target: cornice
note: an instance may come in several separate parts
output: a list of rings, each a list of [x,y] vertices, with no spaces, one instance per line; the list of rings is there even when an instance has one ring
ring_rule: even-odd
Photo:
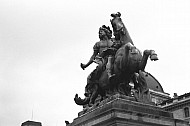
[[[179,109],[180,109],[186,106],[190,106],[190,99],[186,99],[188,100],[178,101],[174,102],[171,104],[164,106],[161,107],[167,111],[173,111]]]

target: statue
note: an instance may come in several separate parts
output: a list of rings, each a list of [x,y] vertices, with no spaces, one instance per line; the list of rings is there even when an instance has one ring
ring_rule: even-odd
[[[124,24],[122,21],[121,17],[120,19],[121,14],[119,13],[115,13],[117,14],[112,14],[110,15],[114,18],[111,20],[110,20],[112,25],[115,38],[119,39],[121,41],[122,45],[117,51],[116,55],[115,55],[114,71],[116,73],[118,80],[115,84],[115,89],[118,89],[120,84],[118,83],[125,83],[125,84],[129,83],[132,78],[133,80],[134,74],[135,73],[139,73],[139,70],[144,71],[148,58],[150,55],[150,59],[154,61],[158,60],[157,55],[154,50],[145,50],[142,57],[140,50],[135,47]]]
[[[109,55],[105,53],[109,52],[107,50],[113,45],[113,41],[111,40],[112,34],[112,32],[110,28],[103,25],[103,26],[99,28],[99,35],[100,41],[95,43],[94,47],[93,48],[94,51],[93,54],[90,59],[88,63],[86,64],[81,63],[81,67],[83,70],[87,67],[94,62],[98,64],[98,65],[94,71],[89,75],[87,81],[87,85],[85,89],[85,96],[89,98],[84,100],[83,100],[79,102],[76,101],[77,104],[86,104],[84,103],[88,102],[89,106],[93,105],[96,98],[98,94],[102,94],[102,97],[106,96],[103,88],[100,92],[98,88],[99,87],[98,84],[99,83],[98,80],[102,74],[103,71],[106,71],[107,75],[106,73],[105,76],[108,76],[109,79],[112,75],[111,70],[111,65],[107,65],[109,59],[110,60],[112,59],[107,56]]]
[[[92,62],[96,62],[99,64],[95,70],[88,76],[87,80],[87,84],[85,88],[85,97],[86,98],[82,99],[76,94],[74,99],[76,104],[86,106],[93,106],[98,96],[100,96],[100,102],[110,96],[116,94],[120,94],[128,96],[131,96],[131,86],[129,85],[130,81],[133,81],[136,92],[134,95],[137,101],[143,101],[143,97],[144,99],[148,98],[147,93],[148,95],[148,90],[145,79],[143,74],[149,55],[151,60],[155,61],[158,60],[157,55],[154,50],[145,50],[142,55],[139,49],[135,47],[133,42],[129,35],[129,34],[121,18],[120,19],[121,14],[119,12],[115,14],[111,14],[112,19],[110,20],[115,38],[111,38],[111,31],[109,27],[103,26],[99,30],[106,28],[109,32],[109,36],[104,35],[105,38],[101,38],[103,33],[99,32],[100,42],[96,43],[94,47],[94,53],[90,60],[87,64],[80,64],[83,69],[90,65]],[[106,45],[99,43],[106,43]],[[97,60],[97,58],[100,59],[101,60]]]

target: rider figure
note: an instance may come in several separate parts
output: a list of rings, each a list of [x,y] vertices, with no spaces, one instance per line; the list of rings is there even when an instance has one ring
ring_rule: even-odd
[[[107,62],[106,67],[107,71],[110,81],[112,81],[111,78],[112,80],[115,76],[113,69],[113,66],[115,58],[116,51],[122,46],[122,44],[120,40],[115,40],[117,39],[113,38],[110,40],[113,42],[112,46],[103,51],[103,53],[102,54],[106,56],[107,56]]]
[[[97,68],[90,74],[90,79],[96,80],[99,79],[99,78],[101,74],[105,68],[106,66],[107,73],[109,78],[112,77],[112,58],[108,55],[114,55],[109,53],[113,51],[108,51],[114,44],[114,43],[111,38],[112,36],[112,32],[109,27],[108,25],[108,27],[104,25],[103,26],[99,28],[99,35],[100,41],[95,43],[94,47],[93,48],[94,52],[89,61],[87,64],[82,64],[81,62],[81,67],[83,70],[87,67],[92,63],[94,62],[98,64]],[[112,57],[114,56],[110,56]]]

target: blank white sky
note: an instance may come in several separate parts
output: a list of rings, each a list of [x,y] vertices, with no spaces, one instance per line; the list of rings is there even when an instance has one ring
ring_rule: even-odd
[[[113,1],[107,0],[98,0],[94,1],[82,0],[14,0],[1,0],[0,3],[0,109],[0,125],[5,126],[19,126],[23,122],[29,120],[41,121],[43,126],[63,126],[65,120],[71,121],[77,117],[77,113],[82,110],[82,107],[76,105],[73,99],[76,92],[83,97],[84,89],[86,83],[86,79],[89,73],[95,68],[95,64],[91,66],[84,71],[80,68],[80,63],[86,63],[89,59],[93,51],[92,48],[95,42],[99,41],[98,34],[98,29],[103,24],[111,26],[110,21],[110,14],[120,11],[124,22],[135,45],[142,51],[146,49],[153,49],[158,53],[159,61],[154,62],[148,61],[146,71],[150,73],[160,82],[163,87],[165,92],[170,93],[172,97],[174,92],[180,95],[189,92],[190,76],[190,59],[190,43],[190,0],[132,0],[134,1],[124,0]]]

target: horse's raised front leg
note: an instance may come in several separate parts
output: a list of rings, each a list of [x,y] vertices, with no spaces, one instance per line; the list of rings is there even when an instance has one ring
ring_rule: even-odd
[[[154,61],[158,60],[157,54],[156,54],[154,50],[146,50],[143,52],[143,56],[141,61],[139,65],[139,69],[143,71],[144,71],[145,68],[147,63],[148,58],[150,55],[150,59]]]

